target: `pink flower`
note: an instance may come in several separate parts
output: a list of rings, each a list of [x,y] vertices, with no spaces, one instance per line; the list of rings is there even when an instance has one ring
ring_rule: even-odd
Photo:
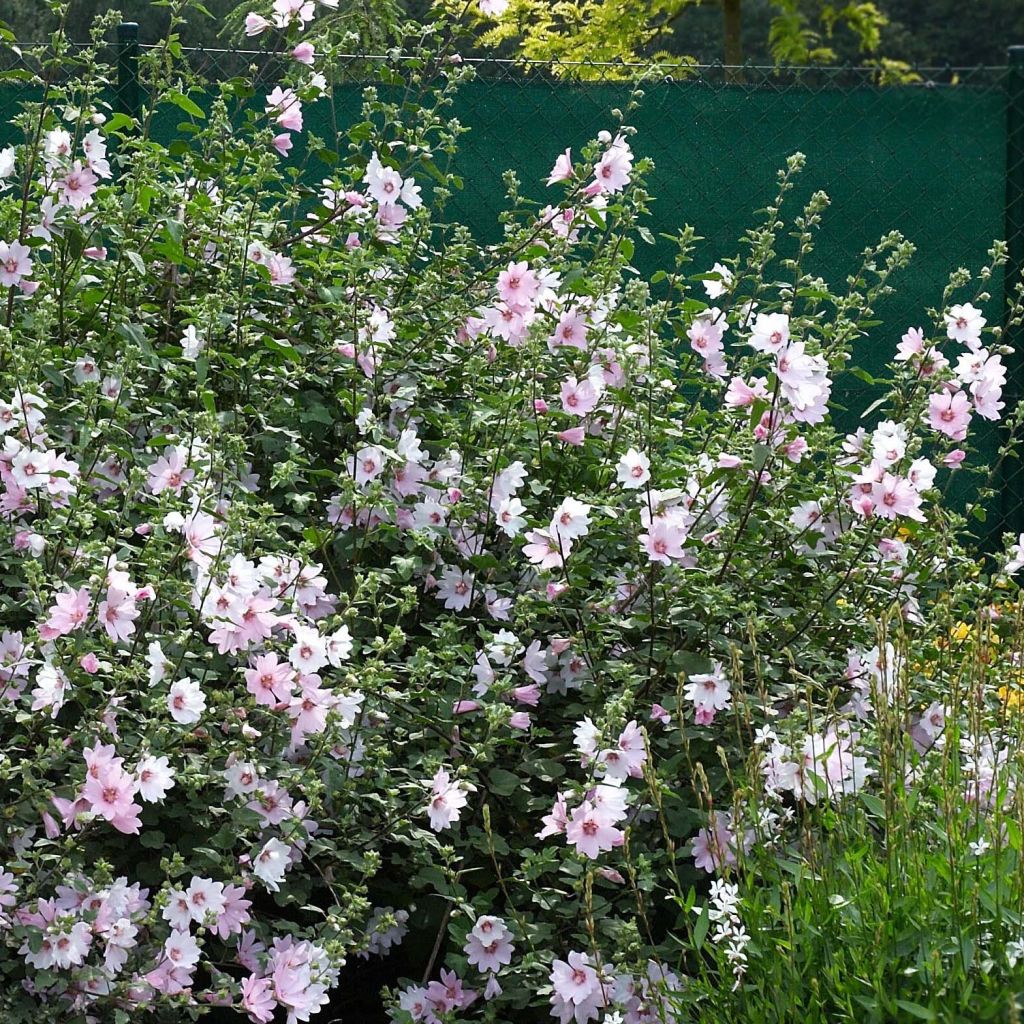
[[[167,700],[168,709],[173,719],[180,724],[194,724],[200,720],[202,713],[206,707],[206,699],[198,683],[186,678],[177,681],[171,685]]]
[[[622,190],[630,182],[633,155],[623,136],[616,137],[594,167],[595,182],[603,192],[614,193]]]
[[[902,362],[911,360],[916,356],[924,355],[924,340],[923,329],[916,327],[911,327],[905,332],[897,346],[896,361]]]
[[[260,35],[271,27],[271,22],[254,12],[249,12],[245,19],[245,29],[247,37],[254,37]]]
[[[23,278],[31,276],[32,271],[32,261],[30,257],[31,250],[21,243],[16,241],[10,244],[0,241],[0,285],[9,286],[14,286],[19,284]]]
[[[719,811],[714,813],[712,827],[699,830],[693,842],[691,851],[697,868],[712,873],[724,866],[733,866],[737,863],[736,850],[736,838],[731,826],[731,815]]]
[[[282,157],[286,157],[293,147],[293,142],[289,133],[283,133],[275,136],[272,140],[272,145]]]
[[[967,453],[961,449],[954,449],[943,458],[943,465],[951,469],[956,468],[964,461]]]
[[[562,313],[554,332],[549,341],[549,346],[552,350],[558,347],[570,347],[585,351],[588,331],[588,325],[585,315],[574,307]]]
[[[432,781],[431,796],[426,808],[431,828],[438,833],[460,819],[461,810],[469,803],[467,793],[475,788],[466,782],[453,782],[445,770],[439,769]]]
[[[509,5],[509,0],[479,0],[479,6],[481,13],[489,17],[496,18],[500,18],[505,12]]]
[[[563,540],[560,547],[558,538],[545,529],[535,529],[527,532],[525,536],[527,542],[522,549],[524,555],[542,570],[558,567],[564,564],[564,554],[568,554],[571,547],[571,540]]]
[[[476,966],[480,972],[499,972],[502,967],[511,963],[514,947],[507,927],[501,919],[489,915],[478,918],[468,936],[463,949],[470,965]]]
[[[295,46],[291,52],[292,57],[298,62],[310,66],[314,65],[315,49],[312,43],[304,41]]]
[[[464,572],[452,567],[446,567],[438,584],[438,599],[443,600],[445,608],[457,611],[461,611],[468,607],[472,599],[474,578],[470,572]]]
[[[274,652],[256,657],[252,667],[245,671],[247,689],[253,696],[258,704],[270,707],[278,703],[291,700],[293,694],[296,674],[291,665],[286,662],[281,663]]]
[[[766,381],[762,378],[756,378],[751,386],[741,379],[737,377],[731,380],[724,397],[725,404],[730,408],[737,409],[751,406],[757,398],[767,398]]]
[[[384,467],[384,452],[377,446],[366,446],[348,460],[348,469],[358,486],[363,487],[380,475]]]
[[[622,487],[628,490],[635,490],[641,487],[651,479],[650,468],[650,459],[643,453],[631,447],[620,460],[617,466],[617,478]]]
[[[590,964],[589,956],[584,952],[570,952],[566,961],[554,960],[550,979],[556,994],[567,1003],[577,1006],[588,1001],[596,994],[600,992],[601,985],[596,971]]]
[[[106,599],[98,605],[97,616],[111,640],[115,643],[126,640],[135,632],[134,620],[138,618],[140,614],[133,598],[115,587],[110,587],[107,592]]]
[[[789,318],[786,314],[778,313],[759,313],[752,328],[750,344],[755,350],[767,353],[779,353],[788,345],[790,336]]]
[[[157,757],[150,755],[140,761],[135,772],[140,797],[147,802],[162,802],[168,792],[174,785],[174,773],[166,756]]]
[[[526,262],[511,263],[498,276],[497,288],[500,299],[513,309],[531,309],[540,289],[540,283]]]
[[[967,345],[968,348],[976,348],[979,342],[982,330],[987,321],[971,303],[953,305],[944,315],[948,338]]]
[[[564,152],[558,156],[547,180],[547,185],[549,186],[561,181],[572,179],[574,173],[573,168],[571,152],[571,148],[567,148]]]
[[[189,455],[188,450],[177,444],[171,448],[150,467],[148,474],[148,485],[151,492],[155,495],[169,489],[177,495],[181,494],[184,486],[194,479],[196,472],[187,466]]]
[[[582,446],[585,440],[586,434],[585,428],[581,426],[559,431],[556,435],[559,440],[566,444],[574,446]]]
[[[452,971],[442,969],[440,973],[442,980],[429,982],[425,994],[426,1000],[435,1014],[446,1014],[454,1010],[466,1008],[478,997],[475,991],[463,989],[461,979]]]
[[[297,273],[293,266],[291,258],[280,254],[274,254],[266,261],[271,283],[278,286],[287,286],[294,282]]]
[[[965,439],[971,418],[971,407],[967,395],[961,391],[950,392],[945,390],[929,396],[929,408],[928,412],[929,424],[933,429],[957,441]]]
[[[692,674],[688,676],[689,681],[684,688],[684,697],[693,702],[697,711],[714,712],[731,707],[731,685],[725,675],[723,663],[714,661],[711,673]]]
[[[62,201],[75,210],[79,210],[90,203],[97,187],[98,178],[90,169],[82,167],[81,162],[76,160],[63,179],[59,179],[56,183]]]
[[[580,383],[574,376],[570,376],[563,383],[561,387],[561,398],[563,411],[569,414],[582,417],[587,415],[596,407],[601,394],[592,379],[587,377]]]
[[[283,89],[278,85],[266,98],[266,113],[275,114],[275,122],[288,132],[301,131],[303,127],[302,106],[300,101],[292,89]]]
[[[251,1019],[261,1024],[271,1024],[277,1003],[272,994],[272,983],[270,979],[253,974],[243,980],[241,984],[242,1000],[242,1006],[247,1012]]]
[[[87,588],[83,587],[76,591],[68,590],[56,597],[55,605],[51,607],[48,618],[39,631],[43,639],[51,640],[79,629],[85,623],[91,604],[91,596]]]
[[[874,484],[871,495],[875,514],[884,519],[895,519],[899,516],[906,516],[918,521],[924,521],[924,515],[920,510],[921,498],[913,484],[908,480],[886,472],[880,481]]]
[[[566,840],[573,844],[578,852],[591,859],[596,859],[601,852],[608,851],[621,844],[623,833],[611,823],[607,814],[589,801],[585,801],[574,810],[566,828]]]
[[[642,534],[639,539],[643,548],[648,554],[649,561],[670,565],[673,560],[682,560],[685,556],[684,544],[687,538],[686,528],[677,515],[667,515],[654,516],[646,533]]]
[[[96,774],[88,773],[81,794],[82,798],[88,801],[92,811],[107,820],[119,831],[126,834],[136,834],[140,831],[141,823],[138,816],[143,808],[132,801],[138,789],[138,783],[115,764],[107,764],[97,770]]]

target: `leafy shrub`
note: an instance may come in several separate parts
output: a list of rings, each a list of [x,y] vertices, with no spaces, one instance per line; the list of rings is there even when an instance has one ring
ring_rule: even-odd
[[[694,231],[681,231],[677,265],[645,282],[631,266],[648,199],[625,110],[580,154],[557,157],[549,207],[530,203],[512,176],[502,242],[486,247],[447,216],[459,127],[444,118],[452,91],[472,70],[451,59],[446,25],[427,32],[417,58],[380,65],[358,120],[329,141],[302,137],[304,105],[330,101],[326,72],[337,49],[329,10],[282,0],[246,22],[255,37],[274,27],[295,58],[272,82],[258,71],[202,94],[172,38],[143,57],[151,104],[138,122],[109,108],[109,75],[96,48],[37,54],[45,95],[14,118],[26,141],[0,154],[0,219],[3,614],[0,778],[9,794],[0,841],[4,1020],[179,1020],[230,1007],[257,1021],[306,1020],[327,1004],[347,959],[387,954],[408,934],[423,956],[385,998],[395,1020],[607,1020],[768,1019],[783,958],[807,932],[779,930],[781,869],[808,878],[802,860],[817,829],[836,876],[857,879],[858,849],[896,800],[889,751],[932,726],[934,609],[976,606],[985,590],[940,490],[962,466],[971,421],[1000,418],[1004,350],[982,313],[1003,246],[975,277],[958,270],[938,309],[904,335],[867,429],[847,437],[832,426],[828,406],[859,345],[890,344],[872,310],[913,251],[897,233],[882,239],[839,293],[813,273],[814,240],[828,201],[820,192],[786,224],[782,208],[804,158],[793,156],[760,223],[715,270],[688,267]],[[295,146],[333,170],[315,194],[281,156]],[[171,108],[186,142],[162,147],[149,130]],[[990,991],[1008,978],[1005,927],[986,970]],[[821,882],[797,885],[808,925],[820,926]],[[821,999],[814,1006],[866,1013],[868,1003]],[[1016,864],[1020,830],[998,846]],[[948,795],[942,760],[929,791]],[[1002,808],[1004,789],[969,806]]]

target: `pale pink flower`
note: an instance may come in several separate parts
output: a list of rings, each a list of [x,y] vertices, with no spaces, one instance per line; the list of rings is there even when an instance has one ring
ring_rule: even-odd
[[[301,131],[303,127],[302,104],[292,89],[283,89],[278,85],[266,98],[266,112],[275,115],[275,122],[289,132]]]
[[[253,12],[246,14],[245,23],[245,32],[248,37],[254,37],[260,35],[271,27],[271,22],[265,18]]]
[[[509,0],[479,0],[479,7],[481,12],[485,15],[496,19],[501,17],[507,11],[509,4]]]
[[[548,187],[560,181],[568,180],[573,177],[573,168],[571,152],[571,148],[567,148],[564,152],[558,156],[547,180]]]
[[[106,819],[119,831],[126,834],[137,834],[141,828],[139,817],[142,807],[132,801],[138,790],[138,782],[115,764],[107,764],[97,770],[95,774],[88,772],[81,794],[82,798],[88,801],[93,812]]]
[[[280,662],[276,653],[271,652],[257,657],[250,668],[245,671],[247,689],[253,696],[258,704],[272,706],[283,701],[289,701],[293,695],[295,680],[295,671],[288,662]]]
[[[44,639],[50,640],[77,630],[85,623],[91,604],[91,596],[86,586],[76,590],[68,590],[56,596],[55,603],[51,608],[47,619],[40,632]]]
[[[566,961],[554,960],[550,979],[556,994],[567,1003],[577,1006],[588,1001],[596,994],[600,992],[601,986],[597,972],[591,964],[588,954],[584,952],[570,952]]]
[[[447,609],[461,611],[468,607],[472,599],[474,578],[472,574],[452,567],[446,567],[439,582],[437,595]]]
[[[646,533],[640,535],[640,542],[650,561],[670,565],[673,560],[682,560],[685,556],[684,544],[687,538],[686,528],[677,516],[669,515],[654,516]]]
[[[631,177],[633,155],[623,136],[619,135],[612,142],[594,167],[595,184],[599,185],[601,192],[617,193],[627,186]]]
[[[531,309],[540,289],[540,283],[526,262],[511,263],[498,276],[497,288],[500,299],[512,309]]]
[[[563,411],[569,414],[582,417],[588,415],[596,406],[600,398],[600,392],[592,379],[588,377],[581,382],[577,380],[574,376],[570,376],[562,383],[560,391]]]
[[[965,439],[971,418],[971,409],[969,400],[965,392],[943,390],[929,396],[929,406],[928,413],[929,425],[935,430],[957,441]]]
[[[753,326],[750,341],[750,345],[758,351],[769,353],[777,353],[784,349],[789,342],[790,334],[789,318],[786,314],[778,313],[758,313]]]
[[[471,784],[452,780],[447,771],[439,769],[432,781],[431,795],[426,808],[431,828],[438,833],[459,820],[462,809],[468,804],[468,792],[475,788]]]
[[[586,316],[576,307],[572,307],[561,314],[554,332],[549,341],[549,347],[553,349],[559,347],[570,347],[585,351],[588,332],[588,326]]]
[[[291,848],[276,838],[271,838],[264,845],[259,852],[253,859],[253,872],[264,884],[269,891],[274,892],[278,891],[291,861]]]
[[[19,242],[8,243],[0,241],[0,285],[9,286],[18,285],[22,279],[31,276],[33,263],[30,257],[31,249]]]
[[[713,713],[731,707],[731,684],[726,676],[723,664],[715,660],[710,673],[691,674],[687,677],[689,681],[684,688],[684,697],[695,705],[696,710]]]
[[[62,201],[76,211],[82,209],[90,203],[97,188],[98,178],[90,169],[82,167],[81,162],[76,160],[71,168],[62,179],[58,179],[56,183]]]
[[[250,1019],[260,1024],[272,1024],[277,1003],[272,994],[272,983],[270,979],[253,974],[245,978],[241,983],[242,1007],[249,1015]]]
[[[568,554],[572,544],[571,540],[563,540],[560,545],[558,538],[547,530],[535,529],[527,532],[525,536],[527,542],[522,549],[524,555],[541,570],[559,567],[564,564],[564,555]]]

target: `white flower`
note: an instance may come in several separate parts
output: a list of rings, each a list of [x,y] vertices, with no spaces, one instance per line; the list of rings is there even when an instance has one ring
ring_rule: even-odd
[[[193,724],[199,721],[202,713],[206,708],[206,699],[198,683],[186,678],[172,684],[167,700],[167,706],[173,719],[180,724]]]
[[[290,863],[290,848],[278,839],[272,838],[263,847],[253,860],[253,872],[265,885],[269,891],[278,891]]]
[[[720,263],[716,262],[712,268],[712,272],[718,274],[720,279],[704,279],[703,284],[706,293],[710,299],[714,300],[720,297],[731,287],[733,280],[733,274],[729,269]]]
[[[0,151],[0,181],[3,181],[12,175],[15,169],[15,160],[16,152],[14,146],[9,146]]]
[[[645,454],[631,447],[620,460],[617,467],[617,474],[618,482],[626,489],[634,490],[640,488],[651,479],[650,466],[650,460]]]
[[[315,628],[302,626],[295,629],[295,642],[289,650],[289,661],[296,670],[307,674],[316,672],[330,661],[327,645]]]
[[[198,357],[203,348],[205,343],[202,337],[198,333],[192,324],[186,330],[180,341],[183,358],[190,361],[195,361]]]
[[[167,793],[174,785],[174,773],[166,756],[159,757],[147,756],[140,761],[135,773],[139,783],[139,794],[142,799],[148,802],[158,802],[163,800]]]
[[[549,529],[552,537],[558,537],[564,542],[570,542],[587,534],[589,530],[590,521],[589,516],[591,506],[581,502],[571,497],[566,497],[555,511]]]

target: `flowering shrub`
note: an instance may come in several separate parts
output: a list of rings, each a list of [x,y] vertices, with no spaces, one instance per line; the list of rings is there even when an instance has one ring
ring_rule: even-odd
[[[503,241],[484,247],[446,215],[458,129],[444,120],[449,93],[470,70],[449,59],[444,25],[429,33],[423,54],[366,90],[361,119],[328,141],[302,135],[305,105],[329,100],[332,4],[280,0],[246,18],[248,36],[283,41],[293,59],[279,81],[226,81],[204,104],[172,38],[143,58],[153,104],[138,123],[106,105],[106,72],[95,48],[40,57],[46,95],[14,117],[26,140],[0,153],[0,401],[4,587],[0,706],[6,810],[0,841],[0,1001],[6,1020],[189,1020],[219,1006],[258,1022],[310,1020],[361,956],[386,956],[413,931],[425,955],[384,997],[394,1020],[672,1021],[739,1011],[758,946],[746,923],[745,864],[791,844],[823,808],[837,814],[872,786],[882,733],[929,751],[946,726],[924,663],[887,641],[886,623],[928,643],[935,601],[973,603],[983,591],[940,490],[961,467],[973,423],[1002,415],[1003,351],[985,290],[1004,248],[976,276],[958,270],[938,309],[896,339],[872,322],[874,305],[913,250],[897,233],[880,240],[840,294],[813,273],[813,242],[828,200],[819,192],[785,229],[782,207],[804,159],[792,157],[763,220],[715,269],[688,268],[695,233],[680,232],[678,264],[645,282],[631,265],[648,197],[626,110],[580,152],[553,153],[549,205],[531,204],[512,178]],[[892,382],[855,435],[836,431],[829,416],[837,381],[867,342],[893,346]],[[1003,805],[988,766],[1007,760],[997,740],[974,768],[976,813]],[[317,194],[305,194],[283,156],[293,150],[332,169]],[[148,136],[155,113],[174,107],[184,141],[165,148]]]

